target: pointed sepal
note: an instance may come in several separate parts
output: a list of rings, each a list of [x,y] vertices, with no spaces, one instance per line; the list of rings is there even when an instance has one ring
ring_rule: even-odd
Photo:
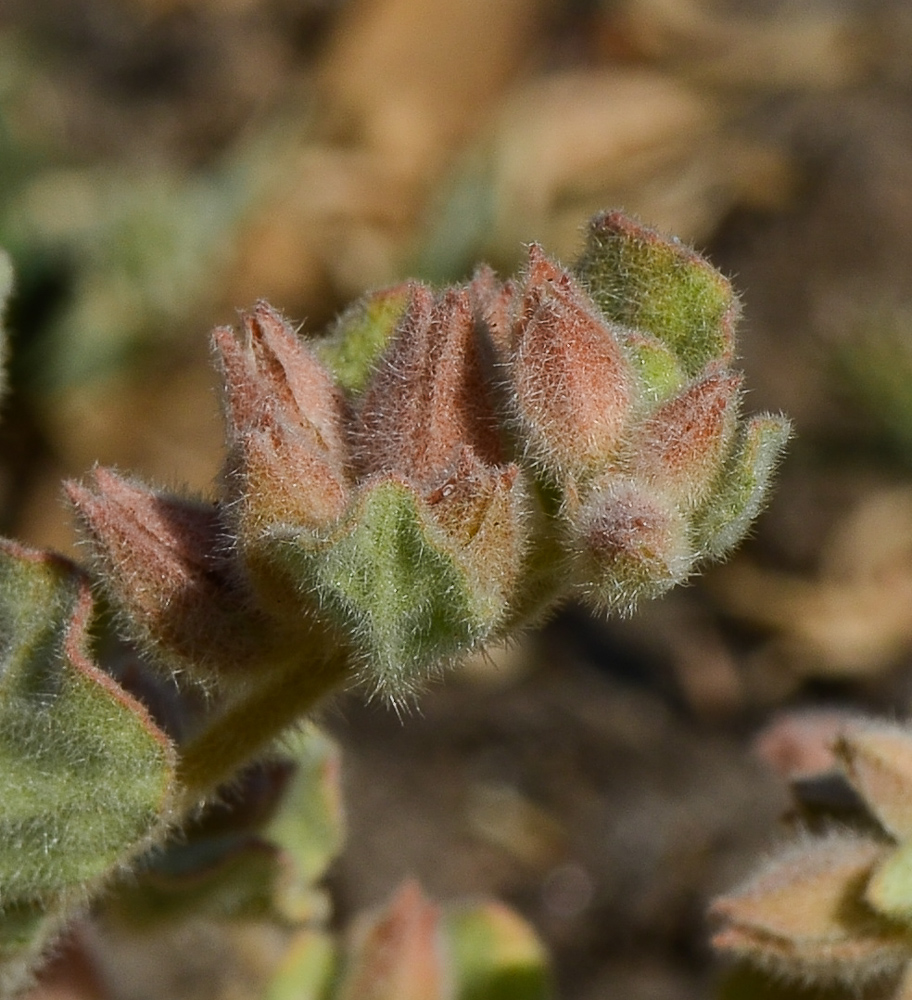
[[[695,529],[696,545],[703,556],[712,559],[724,558],[743,539],[766,502],[772,478],[791,433],[791,425],[783,416],[761,415],[749,419],[742,429],[724,466],[719,481],[696,518]]]

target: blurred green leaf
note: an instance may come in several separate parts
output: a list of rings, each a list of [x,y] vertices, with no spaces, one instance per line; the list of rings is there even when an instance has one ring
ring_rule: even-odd
[[[480,906],[451,913],[446,920],[453,958],[457,1000],[547,1000],[555,995],[546,952],[530,926],[511,910],[499,903],[488,903]]]
[[[337,964],[336,950],[332,938],[327,934],[308,929],[297,933],[271,978],[263,1000],[327,1000]]]

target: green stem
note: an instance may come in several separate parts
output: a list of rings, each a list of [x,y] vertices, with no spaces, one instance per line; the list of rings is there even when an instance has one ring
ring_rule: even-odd
[[[351,675],[351,658],[347,648],[342,644],[322,660],[304,665],[298,659],[264,678],[250,693],[229,705],[226,710],[214,717],[205,729],[181,748],[177,771],[178,785],[183,791],[185,805],[189,808],[234,774],[237,770],[311,710],[320,699],[339,686]]]

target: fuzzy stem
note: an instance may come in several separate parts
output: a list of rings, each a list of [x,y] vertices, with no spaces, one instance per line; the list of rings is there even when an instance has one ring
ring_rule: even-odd
[[[348,649],[342,644],[321,660],[304,665],[297,659],[264,679],[249,694],[230,704],[225,711],[215,716],[204,729],[181,748],[177,772],[179,787],[183,787],[184,803],[189,808],[207,795],[311,710],[319,700],[351,676],[352,662]]]

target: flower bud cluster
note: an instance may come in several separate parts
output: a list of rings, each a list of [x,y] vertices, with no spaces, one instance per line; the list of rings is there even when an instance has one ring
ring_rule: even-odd
[[[414,281],[371,295],[344,314],[324,340],[307,343],[265,302],[244,316],[242,334],[219,328],[213,338],[225,385],[229,453],[219,499],[206,507],[153,494],[101,471],[92,490],[76,485],[70,490],[114,602],[164,659],[185,669],[231,674],[261,656],[267,663],[337,635],[372,685],[394,696],[409,692],[441,664],[537,619],[560,600],[577,595],[597,607],[622,612],[684,580],[702,560],[723,556],[739,540],[758,511],[789,427],[780,416],[739,420],[740,376],[730,369],[737,302],[727,281],[695,252],[615,213],[594,218],[584,252],[575,269],[563,268],[533,244],[524,273],[504,283],[483,267],[468,284],[437,291]],[[200,668],[200,647],[214,650]]]

